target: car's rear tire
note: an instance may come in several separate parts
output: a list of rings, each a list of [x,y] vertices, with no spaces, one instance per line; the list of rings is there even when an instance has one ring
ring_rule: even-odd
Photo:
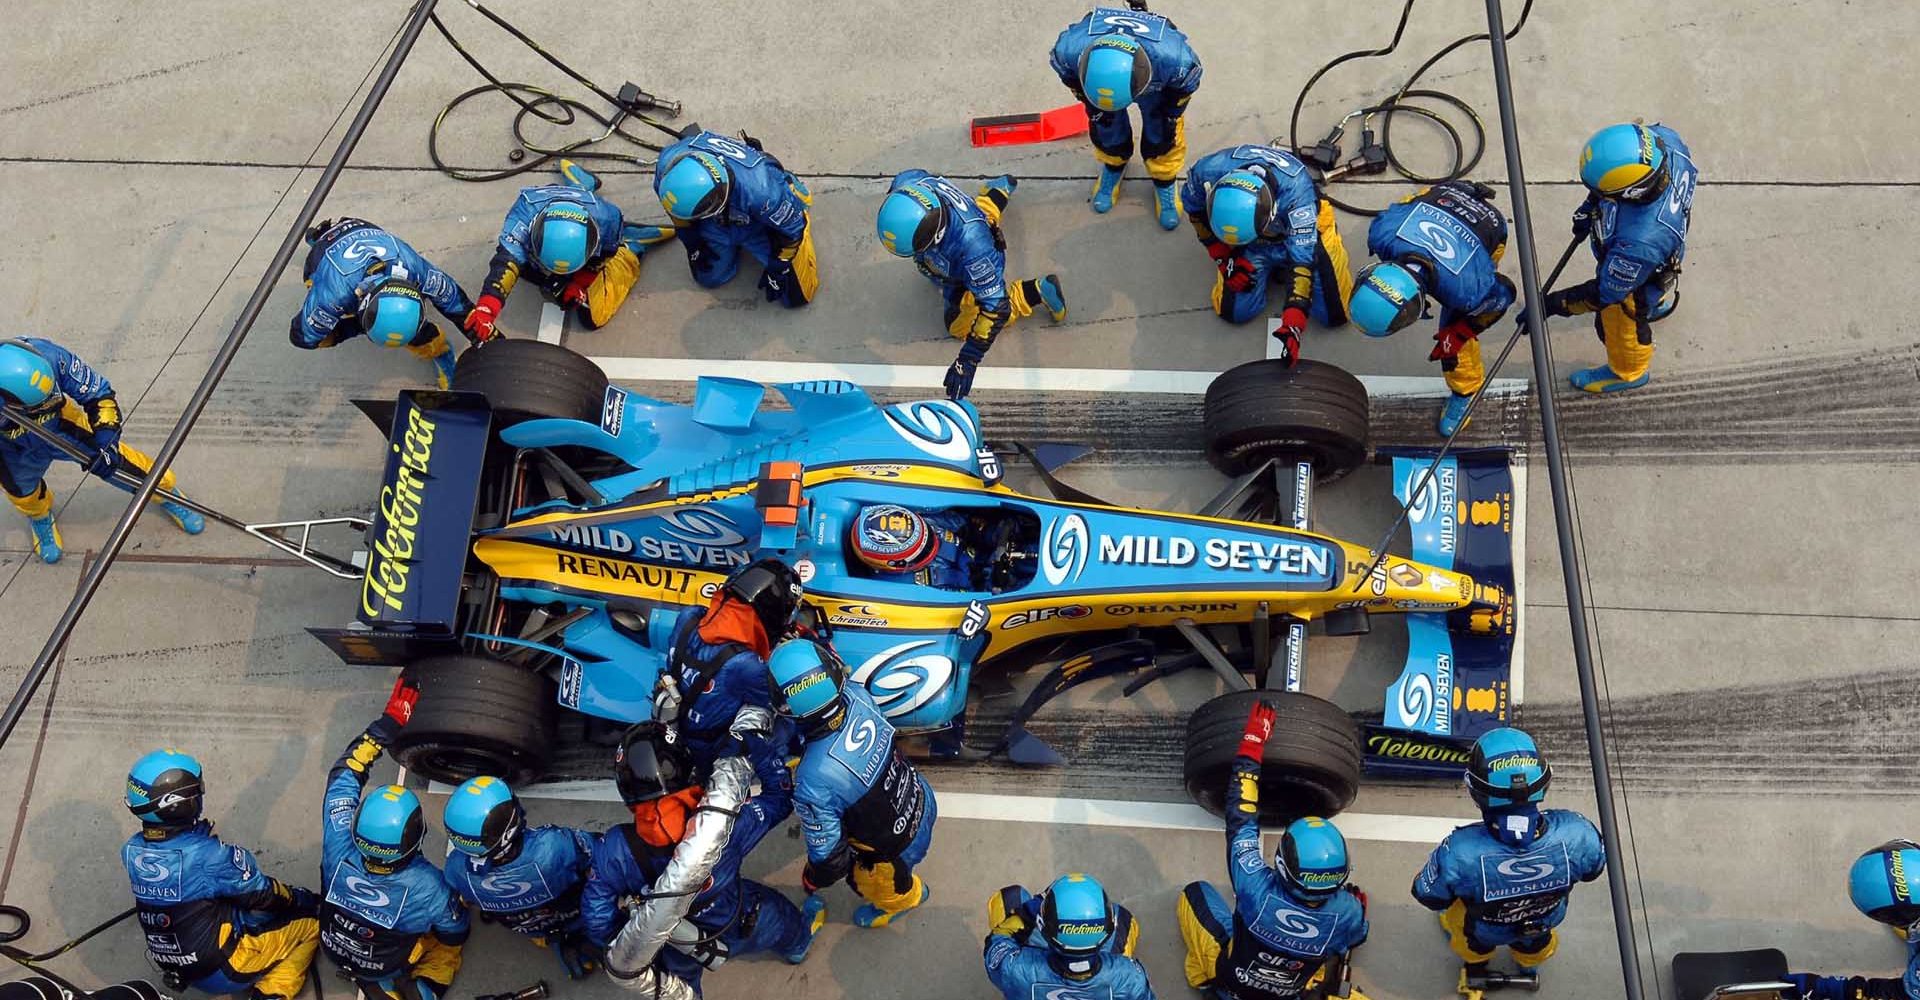
[[[1224,814],[1227,786],[1231,778],[1233,761],[1253,703],[1264,698],[1274,705],[1276,716],[1262,764],[1259,798],[1261,820],[1279,824],[1305,816],[1331,817],[1352,804],[1359,790],[1363,755],[1360,728],[1344,710],[1324,699],[1301,693],[1250,689],[1226,694],[1202,704],[1189,718],[1183,774],[1186,789],[1195,802],[1216,815]]]
[[[462,353],[457,362],[451,388],[485,394],[493,411],[496,429],[535,418],[567,418],[599,424],[609,379],[593,361],[559,345],[533,340],[504,338]]]
[[[532,780],[547,771],[558,713],[554,682],[542,674],[489,657],[463,654],[425,658],[410,665],[405,672],[421,689],[412,716],[390,751],[406,768],[434,780],[455,783],[486,773],[514,783]]]
[[[1351,374],[1332,364],[1303,359],[1293,369],[1277,358],[1240,364],[1216,377],[1205,392],[1203,427],[1208,462],[1226,475],[1242,475],[1270,458],[1292,461],[1302,456],[1313,462],[1317,481],[1331,481],[1349,473],[1366,461],[1369,437],[1369,401],[1365,386]]]

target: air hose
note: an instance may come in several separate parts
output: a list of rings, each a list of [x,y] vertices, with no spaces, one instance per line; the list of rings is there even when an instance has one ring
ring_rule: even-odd
[[[1309,92],[1329,71],[1350,61],[1393,54],[1402,39],[1416,0],[1405,0],[1396,28],[1386,47],[1345,53],[1327,63],[1310,76],[1299,92],[1291,113],[1286,144],[1306,162],[1321,171],[1327,183],[1347,177],[1383,173],[1390,170],[1412,184],[1429,185],[1464,177],[1478,165],[1486,149],[1485,123],[1471,105],[1453,94],[1431,89],[1416,89],[1415,84],[1439,61],[1461,47],[1490,38],[1485,32],[1457,38],[1422,63],[1388,100],[1348,113],[1318,144],[1302,146],[1299,134],[1299,118]],[[1408,114],[1433,122],[1444,134],[1451,149],[1450,165],[1444,173],[1428,175],[1415,172],[1395,153],[1390,135],[1395,115]],[[1357,156],[1342,163],[1339,144],[1350,121],[1361,118],[1361,146]],[[1446,105],[1465,118],[1472,139],[1470,144],[1459,128],[1440,112],[1409,102],[1418,100]],[[1322,193],[1337,208],[1361,216],[1375,216],[1382,210],[1357,206]],[[1524,28],[1535,0],[1525,0],[1519,17],[1504,37],[1510,41]],[[1381,119],[1377,142],[1372,122]]]
[[[558,59],[510,23],[475,0],[466,0],[468,5],[612,107],[612,114],[604,114],[584,103],[529,83],[501,81],[458,41],[436,13],[428,19],[445,40],[487,83],[463,92],[444,105],[429,129],[428,156],[437,169],[456,180],[475,182],[499,180],[540,169],[561,156],[576,160],[609,160],[641,167],[651,166],[654,159],[635,153],[590,148],[614,137],[643,150],[658,153],[664,146],[625,129],[626,122],[637,121],[678,140],[682,131],[647,112],[658,112],[670,119],[681,113],[680,103],[647,93],[629,81],[615,95]],[[509,125],[515,144],[507,154],[514,165],[497,171],[466,170],[446,164],[439,151],[440,131],[452,113],[472,98],[494,93],[503,94],[518,107]],[[523,130],[531,118],[563,129],[587,121],[599,126],[598,132],[552,147],[531,140]]]

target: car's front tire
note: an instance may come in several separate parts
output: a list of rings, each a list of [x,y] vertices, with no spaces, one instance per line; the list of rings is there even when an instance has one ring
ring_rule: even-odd
[[[1291,369],[1280,359],[1268,359],[1241,364],[1219,375],[1208,387],[1204,400],[1203,427],[1207,459],[1216,469],[1230,476],[1244,475],[1270,458],[1286,462],[1304,458],[1313,464],[1318,482],[1340,478],[1365,463],[1369,445],[1369,396],[1359,379],[1335,365],[1304,359]]]
[[[1274,705],[1276,717],[1262,763],[1259,798],[1261,820],[1279,824],[1306,816],[1331,817],[1351,805],[1360,787],[1363,747],[1359,728],[1346,711],[1326,700],[1302,693],[1267,690],[1230,692],[1204,703],[1189,717],[1183,773],[1186,789],[1195,802],[1216,815],[1223,815],[1234,759],[1252,706],[1262,698]]]
[[[486,773],[515,784],[535,779],[547,770],[557,722],[556,685],[545,675],[489,657],[463,654],[425,658],[410,665],[405,672],[421,690],[413,715],[390,750],[406,768],[434,780],[455,783]]]

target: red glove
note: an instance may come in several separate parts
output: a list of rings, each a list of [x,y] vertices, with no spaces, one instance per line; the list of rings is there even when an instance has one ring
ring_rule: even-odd
[[[1235,248],[1223,241],[1213,240],[1204,244],[1210,257],[1217,262],[1224,260],[1234,254]]]
[[[1265,745],[1272,732],[1275,716],[1275,710],[1270,702],[1263,700],[1256,703],[1249,713],[1249,717],[1236,755],[1256,762],[1262,759]]]
[[[488,341],[495,336],[495,324],[503,304],[500,299],[490,294],[483,294],[464,319],[463,330],[477,343]]]
[[[1456,322],[1440,328],[1434,336],[1435,346],[1429,356],[1430,361],[1448,361],[1456,358],[1464,345],[1479,335],[1464,322]]]
[[[569,308],[585,303],[588,290],[598,277],[598,271],[587,269],[575,275],[561,293],[558,301],[561,306]]]
[[[1254,279],[1254,269],[1251,263],[1243,256],[1236,255],[1219,260],[1219,267],[1226,290],[1239,294],[1251,291]]]
[[[1304,331],[1308,317],[1302,309],[1294,306],[1289,306],[1283,310],[1281,317],[1281,328],[1289,331],[1296,339]]]
[[[404,673],[396,681],[382,715],[402,727],[409,721],[420,693],[419,689]]]

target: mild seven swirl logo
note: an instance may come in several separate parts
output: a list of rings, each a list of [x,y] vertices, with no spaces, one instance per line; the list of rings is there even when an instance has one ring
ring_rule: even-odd
[[[1057,586],[1071,579],[1076,581],[1084,569],[1090,549],[1089,532],[1084,518],[1076,512],[1052,521],[1045,531],[1040,552],[1042,573],[1049,584]]]

